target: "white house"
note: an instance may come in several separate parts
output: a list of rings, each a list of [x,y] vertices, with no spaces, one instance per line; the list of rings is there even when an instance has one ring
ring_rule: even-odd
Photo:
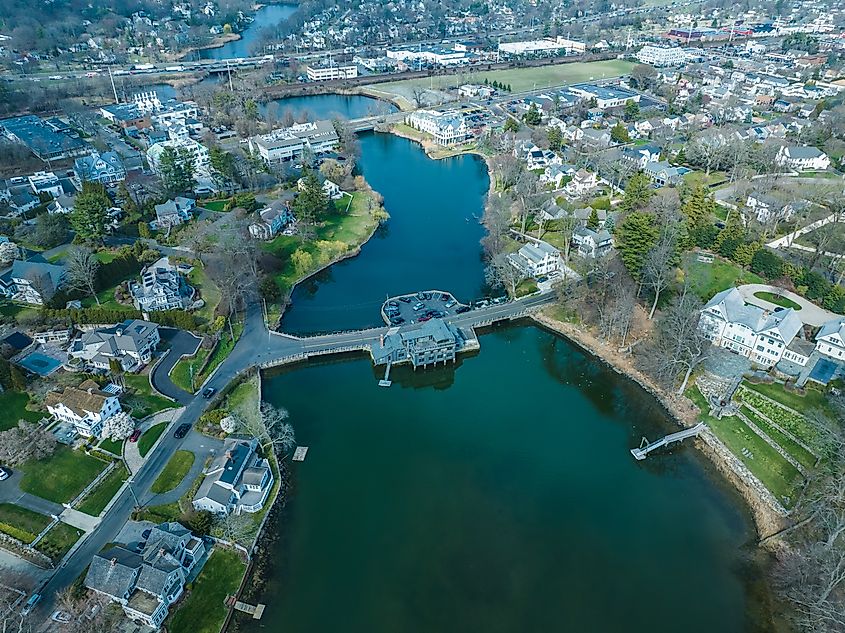
[[[816,343],[816,351],[821,354],[830,358],[841,362],[845,362],[845,317],[826,322],[821,328],[815,337]]]
[[[766,223],[776,219],[788,222],[795,212],[794,206],[775,197],[764,193],[755,193],[748,196],[746,202],[746,207],[754,213],[758,222],[762,223]]]
[[[814,170],[826,170],[830,165],[830,158],[822,151],[815,147],[809,146],[782,146],[776,156],[776,162],[781,165],[797,171]]]
[[[743,297],[735,287],[716,294],[702,309],[698,328],[715,345],[723,347],[748,358],[753,362],[764,367],[771,367],[783,357],[785,349],[789,346],[802,327],[802,322],[793,309],[789,308],[775,312],[770,312],[759,307],[745,304]]]
[[[463,142],[471,135],[463,115],[457,111],[440,112],[432,110],[417,110],[406,117],[405,123],[415,129],[431,135],[439,145],[449,145]]]
[[[64,283],[66,272],[64,267],[44,262],[17,260],[12,263],[11,269],[0,275],[0,295],[15,301],[35,305],[41,305],[50,300]]]
[[[80,435],[87,437],[99,437],[103,428],[103,422],[112,416],[122,411],[118,398],[112,394],[101,391],[97,383],[92,380],[86,380],[78,388],[68,386],[62,391],[52,391],[47,394],[44,401],[48,411],[54,418],[60,421],[72,424]]]
[[[527,276],[533,278],[558,274],[562,268],[562,260],[560,251],[544,241],[529,242],[523,246],[515,253],[509,254],[508,259],[511,264]]]
[[[151,223],[151,227],[155,230],[172,227],[183,224],[191,219],[191,212],[196,206],[196,202],[193,198],[177,197],[162,204],[155,205],[156,220]]]
[[[257,454],[258,440],[228,439],[205,473],[205,477],[193,499],[192,505],[195,509],[208,511],[218,515],[239,514],[243,512],[253,513],[259,511],[266,501],[274,480],[268,461]]]
[[[579,169],[574,175],[570,181],[564,188],[564,191],[571,196],[581,196],[587,194],[598,186],[598,176],[593,172],[589,172],[583,169]]]
[[[141,270],[141,279],[140,283],[133,281],[129,283],[129,290],[136,308],[144,312],[188,308],[193,301],[194,291],[176,267],[170,264],[168,257],[164,257]]]
[[[658,67],[681,65],[686,62],[687,58],[686,54],[683,49],[678,48],[650,45],[645,45],[636,54],[637,59],[642,63]]]
[[[197,183],[196,191],[215,190],[212,168],[208,149],[200,143],[188,137],[189,138],[172,138],[155,143],[147,149],[146,155],[151,168],[155,173],[161,175],[161,158],[166,149],[170,148],[186,156],[191,162],[193,169],[193,176]]]

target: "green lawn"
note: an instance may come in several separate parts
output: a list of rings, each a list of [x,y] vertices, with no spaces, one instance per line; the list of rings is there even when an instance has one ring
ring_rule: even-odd
[[[724,183],[727,179],[724,172],[711,172],[708,176],[705,172],[695,170],[684,174],[683,179],[687,185],[692,186],[703,185],[709,187],[717,184]]]
[[[520,297],[531,294],[538,291],[538,287],[536,281],[529,279],[525,279],[517,286],[516,291],[516,296]]]
[[[695,253],[689,253],[684,256],[684,263],[692,291],[704,301],[708,301],[712,296],[721,291],[734,286],[752,283],[764,283],[764,280],[755,274],[744,270],[731,262],[722,259],[717,256],[712,263],[705,263],[698,261]]]
[[[151,487],[151,491],[158,494],[167,492],[174,489],[180,484],[191,468],[194,462],[195,457],[193,452],[189,451],[179,450],[173,456],[162,471]]]
[[[804,395],[794,391],[785,389],[781,383],[764,383],[756,384],[744,381],[743,386],[762,394],[798,412],[805,412],[815,409],[823,411],[833,419],[836,414],[826,395],[819,389],[808,385]]]
[[[707,423],[711,430],[728,448],[763,484],[786,508],[792,507],[797,497],[797,489],[803,479],[801,473],[741,420],[736,416],[725,417],[721,419],[713,418],[708,414],[709,408],[704,397],[695,385],[685,392],[702,410],[699,419]]]
[[[6,391],[0,394],[0,432],[17,426],[18,421],[22,419],[31,422],[38,422],[45,414],[27,409],[30,399],[28,394],[14,391]]]
[[[528,67],[473,73],[473,83],[483,83],[486,78],[490,84],[495,81],[509,85],[514,92],[621,76],[629,73],[634,64],[623,60],[607,60],[591,62],[576,62],[538,67]],[[366,91],[378,94],[397,95],[408,98],[415,87],[429,88],[433,82],[435,90],[458,85],[459,76],[443,76],[432,79],[428,78],[414,79],[373,85],[366,87]]]
[[[101,449],[109,452],[117,456],[121,456],[124,442],[124,440],[116,441],[107,438],[107,439],[102,440],[98,446]]]
[[[221,299],[221,295],[218,288],[208,277],[204,269],[200,266],[194,266],[193,270],[188,275],[188,282],[200,292],[200,296],[204,300],[205,304],[202,308],[196,311],[195,315],[201,319],[204,323],[208,323],[213,320],[215,310]]]
[[[141,436],[138,441],[138,449],[141,457],[145,457],[149,451],[168,426],[168,422],[162,422],[147,429]]]
[[[217,212],[221,212],[225,211],[225,207],[229,200],[230,199],[225,199],[221,200],[217,200],[207,201],[201,202],[199,206],[208,210]]]
[[[26,543],[31,543],[36,537],[51,521],[50,517],[32,511],[9,503],[0,503],[0,531]]]
[[[256,374],[242,381],[228,394],[226,408],[231,412],[245,419],[255,420],[259,417],[260,395],[258,392],[258,378]]]
[[[190,393],[194,393],[208,377],[227,357],[234,347],[243,330],[243,323],[239,322],[233,324],[233,331],[235,335],[235,341],[230,340],[228,327],[224,329],[220,341],[213,351],[207,350],[200,350],[194,358],[186,358],[178,361],[171,372],[171,379],[176,386]],[[202,374],[200,372],[210,352],[212,355]],[[193,387],[191,380],[191,371],[193,371]]]
[[[791,308],[796,311],[801,310],[801,306],[788,298],[777,294],[763,291],[754,293],[754,296],[758,298],[784,308]]]
[[[771,439],[788,453],[800,464],[807,469],[812,469],[817,461],[815,456],[809,451],[801,445],[779,430],[763,417],[757,414],[745,405],[741,409],[742,413]]]
[[[127,388],[131,389],[131,394],[122,397],[123,402],[131,408],[133,417],[137,419],[141,419],[159,411],[176,406],[173,402],[164,397],[154,393],[146,374],[124,374],[124,381]]]
[[[171,502],[173,503],[145,507],[135,518],[135,520],[144,521],[150,521],[154,523],[158,523],[174,521],[180,521],[183,514],[178,502]]]
[[[230,550],[216,547],[197,578],[189,587],[189,593],[179,609],[173,615],[167,629],[173,633],[218,633],[228,612],[223,602],[226,596],[237,591],[245,571],[245,567],[238,554]]]
[[[35,547],[39,551],[45,554],[55,561],[60,560],[64,555],[79,539],[83,535],[83,531],[62,522],[59,523],[53,527]]]
[[[124,465],[121,463],[110,472],[82,501],[76,508],[78,510],[92,516],[98,516],[104,509],[120,489],[128,477],[128,473]]]
[[[31,460],[20,467],[24,474],[19,485],[23,491],[57,503],[64,503],[72,500],[106,468],[105,462],[60,444],[51,457],[40,461]]]

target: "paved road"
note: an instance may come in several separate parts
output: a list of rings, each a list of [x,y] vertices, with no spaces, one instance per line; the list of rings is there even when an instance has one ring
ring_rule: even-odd
[[[110,542],[115,542],[118,534],[130,517],[135,501],[131,491],[144,503],[150,500],[149,488],[177,449],[195,450],[196,437],[193,433],[182,439],[173,437],[173,430],[176,424],[187,423],[193,425],[213,402],[198,395],[185,399],[185,408],[181,416],[173,422],[137,473],[131,479],[129,488],[125,488],[98,525],[41,590],[44,597],[37,610],[37,616],[46,618],[54,609],[56,596],[79,576],[89,564],[94,555]],[[338,346],[377,341],[379,336],[386,331],[386,327],[341,333],[304,339],[283,335],[271,335],[265,327],[260,307],[255,301],[247,307],[245,330],[232,352],[205,383],[219,392],[250,367],[294,353],[324,349],[328,346]],[[488,307],[453,317],[448,321],[460,327],[484,323],[490,320],[508,318],[525,310],[555,301],[555,293],[530,296],[522,300]]]
[[[177,362],[184,356],[189,356],[195,354],[202,340],[188,332],[171,328],[160,328],[162,340],[169,343],[170,347],[165,357],[156,364],[151,371],[151,380],[155,389],[183,405],[187,404],[195,397],[177,386],[173,383],[169,374]]]

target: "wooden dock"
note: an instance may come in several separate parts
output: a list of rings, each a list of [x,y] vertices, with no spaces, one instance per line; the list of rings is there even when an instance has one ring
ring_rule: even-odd
[[[666,436],[654,442],[650,443],[643,437],[643,444],[639,448],[631,449],[631,454],[638,460],[642,460],[646,458],[649,452],[658,448],[665,446],[674,442],[679,442],[687,438],[696,436],[701,432],[706,429],[706,425],[702,421],[695,426]]]
[[[228,596],[226,602],[227,606],[241,612],[246,613],[252,616],[252,619],[260,620],[267,605],[261,604],[253,605],[236,600],[234,596]]]
[[[308,451],[308,447],[304,446],[298,446],[295,450],[294,454],[292,458],[293,461],[302,462],[305,460]]]

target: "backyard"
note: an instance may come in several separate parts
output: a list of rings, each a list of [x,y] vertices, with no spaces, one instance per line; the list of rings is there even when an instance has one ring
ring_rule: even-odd
[[[239,586],[245,571],[245,566],[236,552],[216,547],[197,578],[188,588],[188,596],[171,618],[167,629],[173,633],[218,633],[229,610],[223,603],[226,596],[235,593]]]
[[[24,473],[19,486],[23,491],[57,503],[65,503],[72,500],[105,469],[106,463],[94,457],[62,445],[57,447],[52,456],[43,460],[30,460],[20,467]]]
[[[734,286],[753,283],[761,283],[765,281],[756,274],[744,270],[738,266],[717,256],[709,263],[698,261],[696,253],[689,253],[684,256],[684,263],[691,290],[703,301],[708,301],[712,296],[721,291]]]
[[[31,422],[38,422],[45,414],[27,409],[30,399],[28,394],[24,392],[7,391],[0,394],[0,409],[3,413],[0,416],[0,431],[7,430],[16,426],[18,421],[22,419]]]
[[[90,492],[86,495],[76,509],[92,516],[98,516],[105,508],[111,500],[118,492],[126,480],[128,473],[124,465],[121,463],[116,467]]]

